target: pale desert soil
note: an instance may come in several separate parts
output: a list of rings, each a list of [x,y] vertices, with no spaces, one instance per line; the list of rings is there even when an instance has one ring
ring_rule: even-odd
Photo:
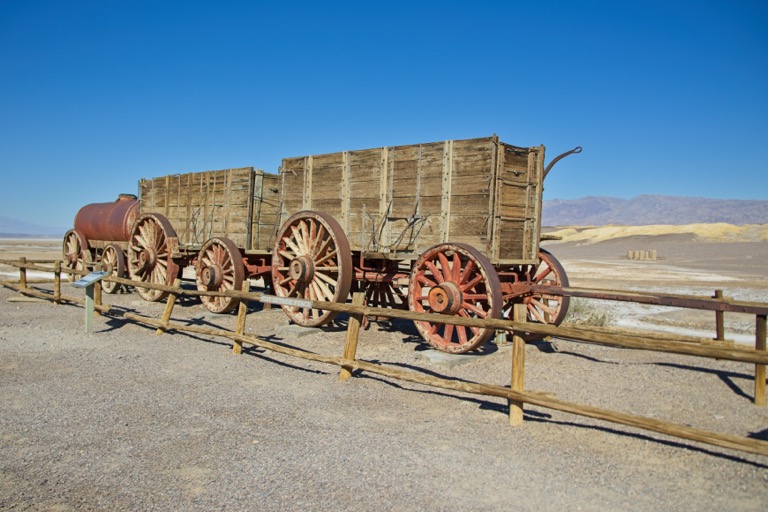
[[[768,459],[533,407],[527,408],[523,427],[508,427],[506,403],[498,400],[433,389],[363,374],[339,384],[336,368],[255,350],[234,357],[226,340],[176,334],[155,335],[155,331],[122,321],[118,313],[124,309],[158,317],[164,305],[143,302],[134,294],[108,296],[118,315],[97,319],[95,335],[84,336],[81,307],[6,301],[16,293],[0,287],[0,510],[762,510],[768,502]],[[622,350],[555,340],[556,352],[548,341],[527,345],[526,387],[554,393],[561,399],[648,416],[715,431],[768,440],[768,410],[751,405],[752,385],[750,365],[647,352]],[[556,244],[548,246],[564,263],[576,286],[690,289],[709,294],[717,287],[748,300],[765,300],[765,265],[737,265],[740,254],[767,261],[764,244],[750,245],[705,265],[702,249],[691,242],[688,266],[678,242],[656,247],[665,259],[655,262],[632,262],[619,258],[628,248]],[[479,355],[434,359],[408,323],[375,325],[362,333],[358,357],[424,373],[498,384],[509,383],[510,348],[490,345]],[[280,310],[262,311],[253,306],[247,330],[271,340],[334,356],[342,353],[345,319],[332,328],[298,332],[284,329],[286,321]],[[706,329],[709,321],[677,311],[630,312],[622,305],[616,322],[632,320],[659,327]],[[184,301],[173,313],[176,321],[233,328],[235,317],[211,315],[193,301]]]

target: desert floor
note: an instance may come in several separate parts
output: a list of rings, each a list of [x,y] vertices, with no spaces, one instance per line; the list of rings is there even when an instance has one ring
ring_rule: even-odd
[[[505,401],[394,381],[360,372],[347,382],[338,382],[338,368],[251,349],[235,357],[227,340],[177,334],[158,334],[113,315],[96,319],[94,335],[83,335],[83,308],[42,302],[12,302],[17,293],[0,287],[0,510],[605,510],[763,510],[768,502],[768,459],[536,407],[527,407],[524,426],[509,427]],[[526,346],[526,388],[553,393],[564,400],[627,412],[720,432],[768,440],[768,409],[752,405],[753,367],[745,364],[552,340]],[[703,241],[694,234],[659,233],[623,237],[597,243],[574,239],[545,245],[562,261],[573,286],[642,290],[710,296],[716,288],[739,300],[768,302],[768,241]],[[504,385],[509,383],[511,347],[489,345],[477,355],[442,357],[424,346],[411,323],[377,323],[360,335],[359,358],[430,374]],[[715,314],[621,303],[589,302],[591,310],[605,313],[611,325],[713,336]],[[247,331],[278,342],[329,355],[341,355],[346,319],[324,330],[288,329],[282,310],[251,307]],[[0,258],[57,258],[58,240],[2,240]],[[198,302],[184,300],[174,311],[174,321],[233,328],[235,317],[209,314]],[[164,304],[143,302],[135,293],[104,297],[114,308],[159,317]],[[754,339],[754,317],[727,314],[726,337],[748,344]],[[657,261],[626,260],[627,250],[653,250],[660,255]],[[65,285],[66,294],[83,293]]]

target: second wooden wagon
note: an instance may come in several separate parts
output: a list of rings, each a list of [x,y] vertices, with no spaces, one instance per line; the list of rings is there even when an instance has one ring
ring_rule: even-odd
[[[516,302],[527,304],[529,320],[557,324],[564,318],[569,298],[546,292],[546,285],[567,286],[567,276],[555,257],[539,247],[543,177],[549,169],[544,170],[544,146],[523,148],[506,144],[493,137],[370,149],[284,159],[280,171],[280,213],[289,216],[280,227],[272,259],[273,291],[279,296],[344,302],[351,290],[364,290],[370,305],[469,317],[496,318],[507,316]],[[431,346],[448,352],[465,352],[476,348],[493,336],[493,330],[461,327],[437,322],[416,322],[419,332]],[[291,320],[302,325],[319,325],[331,319],[335,313],[305,307],[283,306]]]

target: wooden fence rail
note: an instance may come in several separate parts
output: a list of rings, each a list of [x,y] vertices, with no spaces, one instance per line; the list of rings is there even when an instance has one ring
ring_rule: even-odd
[[[343,355],[339,357],[317,354],[293,347],[275,344],[245,333],[247,301],[280,304],[286,300],[259,292],[248,292],[247,285],[240,291],[214,292],[183,289],[178,279],[173,286],[137,282],[109,276],[107,280],[130,286],[168,291],[169,295],[162,317],[158,320],[128,312],[122,313],[123,318],[156,328],[159,334],[170,331],[189,332],[227,338],[233,340],[233,352],[238,353],[244,343],[289,356],[340,366],[340,379],[345,380],[356,370],[421,384],[464,392],[505,398],[509,404],[510,425],[522,424],[524,403],[629,426],[739,451],[768,456],[768,442],[760,440],[713,432],[649,418],[562,401],[547,393],[524,389],[524,341],[520,335],[529,332],[573,340],[619,347],[667,352],[755,364],[755,404],[765,404],[765,366],[768,362],[766,347],[766,319],[768,304],[747,303],[751,311],[756,313],[756,348],[742,347],[716,342],[712,344],[691,343],[691,338],[651,335],[645,336],[622,331],[593,327],[562,326],[558,327],[525,322],[525,311],[520,305],[515,309],[514,320],[465,318],[365,306],[363,294],[354,294],[352,304],[344,304],[305,300],[311,308],[349,313],[350,317]],[[469,382],[425,375],[417,372],[390,368],[356,358],[360,324],[365,316],[407,319],[495,329],[513,334],[512,378],[511,387]],[[235,331],[213,329],[184,325],[170,320],[175,302],[181,296],[198,296],[202,295],[234,297],[243,300],[243,305],[239,310]],[[0,260],[4,264],[18,266],[20,270],[19,284],[7,282],[1,283],[22,293],[59,302],[83,303],[83,299],[61,295],[60,273],[79,275],[87,273],[64,268],[57,261],[53,269],[29,262]],[[26,269],[54,272],[54,293],[32,289],[25,277]],[[110,307],[96,303],[96,309],[104,313],[110,312]]]

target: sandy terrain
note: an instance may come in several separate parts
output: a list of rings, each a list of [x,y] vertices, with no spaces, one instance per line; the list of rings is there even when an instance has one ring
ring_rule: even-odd
[[[84,336],[81,307],[7,301],[16,294],[0,288],[0,510],[510,510],[762,510],[768,502],[768,459],[529,406],[524,427],[508,427],[504,401],[427,388],[362,374],[344,383],[337,382],[337,368],[253,350],[233,357],[228,342],[178,334],[161,336],[115,317],[97,319],[95,335]],[[527,345],[526,387],[551,392],[565,400],[634,413],[721,432],[768,439],[768,410],[753,406],[750,365],[593,346],[558,340]],[[595,244],[574,240],[546,245],[564,264],[573,285],[711,295],[715,288],[742,300],[768,302],[768,242],[756,240],[727,244],[684,233],[644,235],[635,233]],[[443,358],[426,349],[411,325],[401,323],[374,325],[361,336],[359,358],[436,375],[500,384],[509,383],[510,347],[489,346],[480,355]],[[281,310],[261,311],[255,305],[248,319],[248,331],[276,341],[331,355],[341,355],[345,322],[324,330],[290,330]],[[612,324],[712,334],[713,314],[626,304],[599,303],[591,307],[609,312]],[[175,309],[175,321],[232,328],[235,317],[212,315],[191,300]],[[58,241],[0,241],[0,255],[51,257],[58,253]],[[118,309],[158,316],[164,305],[143,302],[134,293],[107,297]],[[726,335],[749,341],[755,320],[730,314]],[[658,261],[631,261],[623,258],[628,250],[658,250]]]

